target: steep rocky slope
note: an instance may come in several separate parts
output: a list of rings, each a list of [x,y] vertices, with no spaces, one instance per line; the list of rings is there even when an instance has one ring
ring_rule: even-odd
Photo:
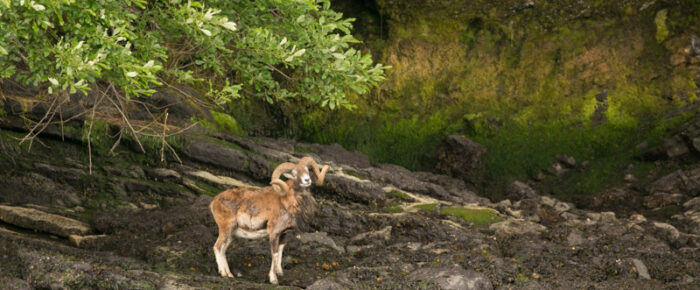
[[[571,288],[696,288],[700,279],[700,204],[697,192],[685,193],[681,214],[673,219],[653,219],[639,214],[584,210],[551,197],[542,196],[524,182],[510,185],[509,199],[494,203],[480,196],[462,180],[426,172],[413,172],[391,164],[371,165],[365,155],[335,146],[301,143],[284,139],[236,137],[221,133],[207,135],[197,130],[180,137],[177,146],[182,165],[169,156],[167,163],[134,152],[128,142],[116,148],[114,154],[94,154],[91,175],[86,150],[78,134],[61,141],[59,131],[49,130],[35,141],[30,152],[16,140],[24,134],[12,131],[10,122],[2,122],[0,145],[0,284],[16,289],[43,288],[162,288],[166,289],[219,288],[253,289],[271,287],[265,282],[270,260],[267,242],[237,239],[227,255],[236,279],[218,277],[212,247],[218,232],[207,207],[213,195],[223,189],[240,186],[266,186],[272,167],[307,155],[332,166],[324,185],[312,190],[319,206],[309,232],[297,233],[285,251],[282,287],[320,289],[357,288],[414,289]],[[684,171],[685,183],[665,183],[676,187],[697,184],[700,174],[696,171]]]

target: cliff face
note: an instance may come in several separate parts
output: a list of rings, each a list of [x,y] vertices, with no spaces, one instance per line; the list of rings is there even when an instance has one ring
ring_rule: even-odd
[[[686,112],[697,98],[700,39],[697,25],[700,6],[693,1],[377,1],[334,1],[334,8],[358,19],[356,33],[379,62],[391,66],[387,81],[373,94],[357,98],[360,107],[353,112],[327,114],[316,112],[303,116],[299,122],[306,137],[317,142],[335,142],[367,153],[373,161],[398,163],[411,168],[429,169],[441,137],[451,133],[459,133],[472,138],[488,147],[487,165],[494,176],[521,176],[532,175],[552,162],[556,154],[567,153],[581,160],[594,160],[614,156],[644,141],[658,143],[670,128],[690,117]]]

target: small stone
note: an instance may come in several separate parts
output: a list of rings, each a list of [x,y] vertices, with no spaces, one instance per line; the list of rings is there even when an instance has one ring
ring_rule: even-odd
[[[546,176],[545,177],[544,173],[540,171],[541,172],[539,172],[532,177],[535,181],[540,181],[544,180]]]
[[[669,138],[664,141],[664,146],[666,153],[669,158],[673,158],[687,154],[689,150],[681,136],[675,136],[670,138]]]
[[[556,200],[550,197],[545,196],[541,196],[540,201],[543,205],[548,205],[546,206],[554,207]]]
[[[372,243],[378,241],[382,242],[391,240],[391,234],[392,226],[388,226],[380,230],[367,232],[359,234],[351,238],[351,243],[355,244],[368,243]]]
[[[320,244],[326,246],[335,250],[342,254],[346,253],[343,247],[338,246],[332,238],[327,236],[327,232],[315,232],[313,233],[302,233],[299,238],[303,244],[307,244],[312,243]]]
[[[568,221],[573,220],[575,220],[579,219],[579,216],[575,214],[573,214],[569,212],[564,212],[560,214],[562,215],[561,216]]]
[[[686,208],[691,208],[695,209],[696,208],[700,208],[700,197],[696,197],[694,198],[689,200],[683,204],[683,207]]]
[[[574,230],[567,236],[567,240],[570,246],[578,246],[584,243],[586,241],[585,240],[582,235],[582,233],[576,230]]]
[[[657,234],[660,238],[662,238],[671,243],[677,242],[680,237],[680,232],[673,226],[667,223],[653,222],[652,225],[653,229]]]
[[[143,202],[141,202],[139,203],[141,207],[147,210],[151,210],[154,209],[158,207],[158,205],[145,203]]]
[[[108,236],[103,234],[99,235],[89,235],[85,236],[75,235],[69,235],[69,239],[75,247],[84,248],[97,248],[104,243]]]
[[[634,214],[629,217],[629,220],[636,224],[640,224],[645,222],[648,220],[642,215],[638,214]]]
[[[568,171],[561,163],[557,162],[555,162],[548,168],[548,172],[553,175],[556,176],[560,176],[566,172],[567,171]]]
[[[568,203],[562,202],[557,202],[554,206],[554,210],[561,213],[561,212],[565,212],[571,209],[571,207]]]
[[[422,246],[422,244],[418,242],[410,242],[407,244],[407,248],[411,250],[411,251],[415,251],[419,250]]]
[[[614,212],[601,212],[600,215],[600,221],[603,222],[612,222],[617,221],[617,219]]]
[[[695,137],[697,138],[693,138],[692,141],[693,147],[696,151],[700,152],[700,137]]]
[[[521,218],[523,217],[522,212],[522,210],[513,210],[509,208],[506,208],[506,213],[512,216],[517,218]]]
[[[559,154],[555,156],[556,159],[564,165],[568,167],[572,168],[576,166],[576,162],[574,158],[570,156],[566,155]]]
[[[496,206],[505,207],[511,207],[512,205],[512,204],[511,200],[507,199],[503,200],[497,203]]]
[[[600,213],[590,212],[585,214],[587,215],[586,216],[593,221],[599,221],[601,219],[601,215]]]
[[[632,259],[631,259],[637,271],[639,278],[648,280],[651,279],[646,266],[645,265],[641,260],[634,258]]]

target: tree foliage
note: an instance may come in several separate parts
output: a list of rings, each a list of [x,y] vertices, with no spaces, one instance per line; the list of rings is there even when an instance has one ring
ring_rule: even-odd
[[[385,67],[379,64],[374,65],[370,57],[351,47],[356,40],[350,34],[352,19],[343,19],[341,14],[331,10],[329,0],[255,0],[211,0],[195,1],[173,0],[150,1],[142,0],[0,0],[0,77],[13,79],[45,89],[49,93],[87,91],[99,79],[115,85],[126,97],[150,95],[155,87],[165,83],[188,84],[208,89],[208,97],[219,104],[240,97],[261,97],[271,103],[288,99],[305,100],[320,106],[353,108],[345,97],[347,93],[362,94],[383,80]]]

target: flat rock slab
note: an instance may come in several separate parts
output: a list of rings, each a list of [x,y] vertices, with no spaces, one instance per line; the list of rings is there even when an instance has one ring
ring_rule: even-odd
[[[226,188],[233,187],[238,187],[259,188],[259,187],[249,184],[243,182],[233,178],[225,176],[217,176],[210,173],[206,171],[189,171],[185,173],[189,176],[195,177],[208,182],[220,185]]]
[[[416,281],[427,281],[437,284],[441,289],[452,290],[461,290],[465,289],[474,290],[493,289],[493,286],[488,278],[484,274],[469,270],[466,270],[459,267],[442,267],[438,268],[424,268],[416,270],[407,276],[408,279]]]
[[[21,227],[45,232],[68,238],[71,235],[85,235],[91,232],[89,225],[80,221],[58,215],[47,213],[36,209],[14,206],[0,205],[0,220]]]

